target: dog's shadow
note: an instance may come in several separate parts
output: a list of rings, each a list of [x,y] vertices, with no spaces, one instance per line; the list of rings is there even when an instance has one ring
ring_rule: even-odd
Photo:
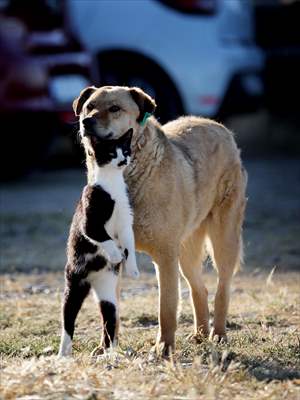
[[[247,369],[249,373],[253,376],[259,381],[266,381],[268,382],[276,380],[281,381],[297,379],[300,379],[300,370],[295,368],[289,367],[283,367],[280,363],[276,361],[272,361],[255,359],[251,359],[247,357],[243,357],[240,361]]]

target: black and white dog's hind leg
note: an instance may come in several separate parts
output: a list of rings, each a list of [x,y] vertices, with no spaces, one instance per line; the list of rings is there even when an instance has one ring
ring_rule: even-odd
[[[91,288],[95,299],[99,306],[102,319],[102,337],[100,345],[94,350],[93,355],[101,354],[104,349],[115,346],[118,340],[119,314],[119,308],[118,304],[119,298],[119,281],[121,264],[113,265],[110,264],[104,268],[98,271],[90,272],[85,279],[81,279],[75,274],[66,277],[66,285],[64,293],[62,316],[62,333],[60,347],[58,357],[70,356],[72,353],[72,343],[74,332],[76,318],[81,307]]]
[[[87,281],[80,279],[77,275],[66,276],[65,290],[64,294],[62,314],[62,333],[60,347],[58,355],[59,357],[70,356],[72,353],[72,341],[74,333],[75,323],[76,318],[81,307],[90,290],[90,285]]]
[[[113,265],[109,264],[105,269],[95,272],[90,273],[87,279],[90,284],[96,301],[99,305],[103,325],[102,338],[99,346],[93,351],[92,355],[99,355],[106,349],[110,347],[114,347],[118,342],[119,314],[119,308],[118,304],[119,300],[119,282],[121,271],[121,264]]]

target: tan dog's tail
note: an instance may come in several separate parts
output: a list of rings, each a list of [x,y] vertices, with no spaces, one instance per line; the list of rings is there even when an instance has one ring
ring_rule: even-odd
[[[217,200],[214,206],[206,220],[207,231],[206,244],[207,251],[213,262],[214,267],[218,269],[219,273],[229,276],[238,271],[244,262],[244,257],[242,233],[242,227],[246,202],[245,194],[247,179],[247,172],[238,164],[224,174],[219,183],[219,191]]]
[[[240,236],[239,250],[236,257],[236,260],[233,265],[233,273],[235,274],[240,271],[243,267],[244,263],[244,249],[242,236]],[[205,241],[205,251],[206,249],[205,256],[203,260],[204,262],[206,258],[208,255],[212,262],[213,267],[217,270],[218,270],[218,266],[214,255],[214,249],[211,241],[209,237],[210,236],[206,236]]]

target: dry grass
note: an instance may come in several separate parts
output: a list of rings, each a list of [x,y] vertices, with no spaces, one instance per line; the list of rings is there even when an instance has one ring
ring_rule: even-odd
[[[300,399],[300,389],[299,274],[300,256],[299,245],[300,175],[299,160],[267,159],[253,159],[245,162],[249,176],[247,213],[244,234],[248,273],[235,277],[229,320],[229,344],[218,344],[207,341],[197,346],[188,339],[192,329],[192,314],[186,287],[182,286],[183,300],[177,335],[177,351],[170,363],[151,356],[151,348],[154,343],[157,330],[157,287],[154,275],[146,274],[137,282],[124,281],[121,308],[122,328],[120,334],[120,347],[113,353],[93,361],[89,355],[98,342],[100,334],[98,309],[89,298],[79,317],[75,335],[74,358],[70,360],[57,360],[55,356],[58,350],[60,329],[60,298],[63,284],[61,271],[65,261],[65,243],[74,206],[85,180],[84,171],[51,171],[34,174],[19,182],[2,184],[1,191],[0,224],[0,273],[2,278],[0,322],[1,370],[1,396],[6,399],[144,399],[160,397],[164,399]],[[204,275],[207,283],[211,310],[216,277],[210,272]],[[139,256],[139,263],[144,271],[153,271],[148,259]],[[271,270],[274,265],[278,266],[272,275],[263,271]],[[253,141],[253,125],[249,124],[249,131]],[[12,273],[25,271],[26,275]],[[39,271],[50,272],[38,275]]]
[[[141,398],[188,399],[298,399],[300,394],[299,274],[293,273],[277,274],[275,269],[273,276],[261,273],[237,276],[234,284],[229,321],[229,344],[222,344],[206,341],[199,345],[190,342],[189,335],[192,331],[192,314],[186,286],[182,285],[182,299],[177,336],[177,350],[171,362],[158,359],[151,353],[157,329],[157,284],[153,274],[144,274],[139,282],[124,280],[121,310],[122,326],[120,334],[120,345],[115,351],[95,360],[88,355],[97,344],[100,333],[97,308],[90,297],[85,304],[79,316],[75,335],[73,359],[59,360],[54,357],[58,350],[60,327],[60,299],[63,283],[61,274],[25,275],[3,275],[2,287],[1,334],[1,352],[2,356],[1,391],[4,399],[20,398],[27,399],[137,399]],[[208,272],[205,277],[209,291],[211,309],[215,285],[215,276]]]

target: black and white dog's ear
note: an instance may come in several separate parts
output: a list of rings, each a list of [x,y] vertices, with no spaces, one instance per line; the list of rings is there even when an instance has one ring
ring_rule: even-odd
[[[153,99],[147,94],[139,88],[135,87],[134,87],[130,89],[130,93],[134,101],[135,101],[139,108],[140,113],[138,119],[137,117],[137,122],[141,123],[144,120],[146,113],[150,115],[154,113],[156,106],[155,100]]]
[[[88,99],[97,89],[96,87],[92,86],[86,88],[81,91],[79,96],[73,101],[73,109],[76,116],[79,116],[82,110],[84,104]]]
[[[133,134],[133,130],[131,127],[127,132],[117,139],[117,142],[122,145],[124,145],[130,147]]]
[[[123,141],[130,145],[132,138],[133,134],[133,130],[131,127],[123,136]]]

